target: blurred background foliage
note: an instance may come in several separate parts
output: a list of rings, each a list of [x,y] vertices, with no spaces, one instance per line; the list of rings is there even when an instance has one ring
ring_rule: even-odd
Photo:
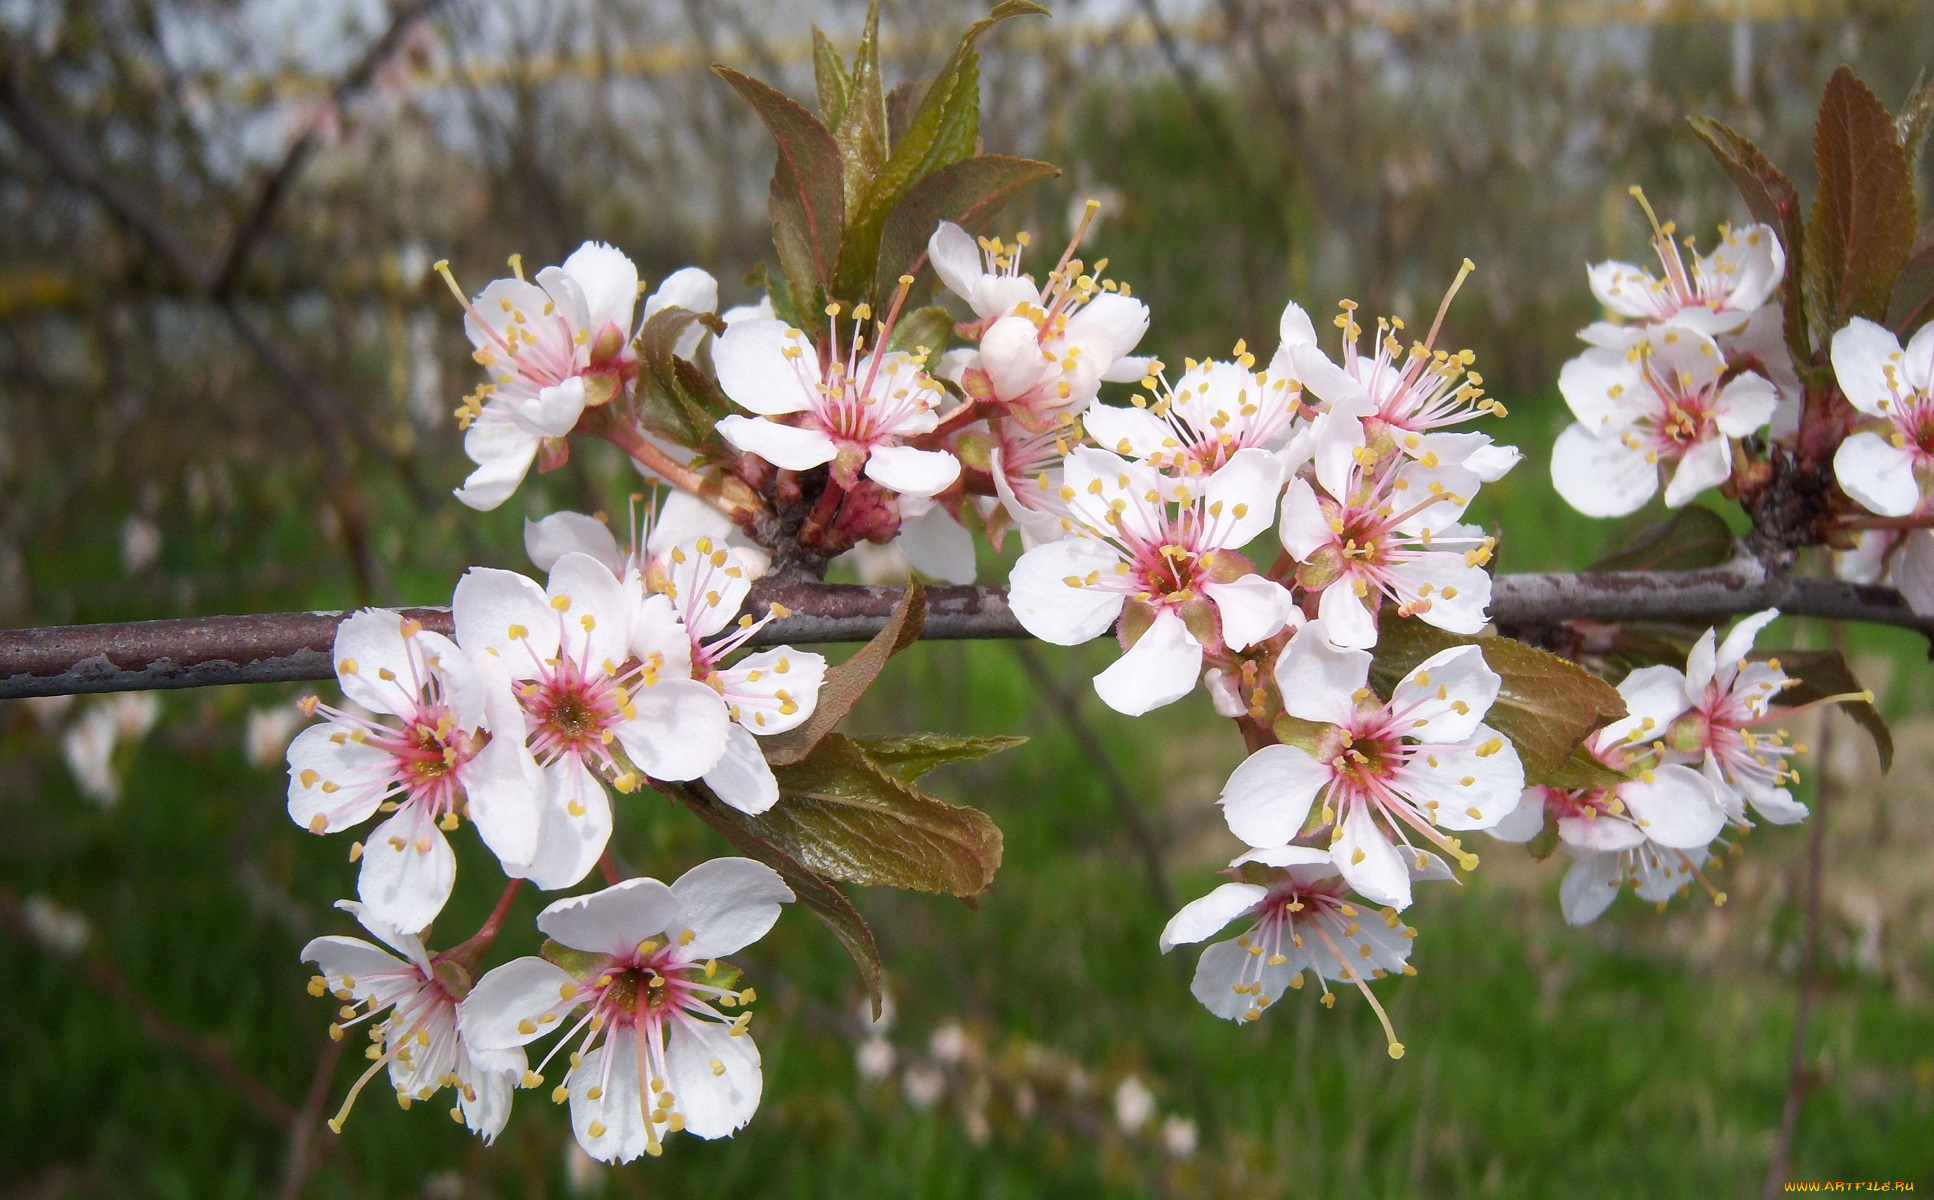
[[[1185,992],[1193,956],[1156,954],[1159,927],[1232,850],[1211,800],[1242,747],[1198,702],[1133,725],[1091,701],[1083,652],[929,644],[896,661],[860,718],[872,729],[1031,734],[1027,748],[937,777],[943,795],[987,808],[1007,834],[1007,863],[979,911],[936,897],[865,893],[896,1001],[889,1029],[861,1028],[852,970],[828,933],[796,913],[749,960],[769,1081],[760,1118],[731,1143],[676,1142],[664,1160],[606,1172],[574,1154],[562,1115],[529,1093],[497,1148],[485,1152],[442,1116],[365,1099],[342,1138],[302,1145],[353,1073],[325,1053],[326,1007],[303,992],[302,941],[349,924],[326,906],[353,886],[350,865],[286,823],[272,729],[292,693],[238,689],[161,696],[158,721],[99,700],[0,708],[0,995],[0,1195],[543,1195],[1714,1196],[1757,1188],[1779,1125],[1794,1007],[1803,833],[1754,834],[1720,908],[1620,906],[1588,931],[1561,926],[1554,871],[1499,845],[1467,886],[1420,898],[1419,978],[1382,987],[1411,1055],[1392,1064],[1362,1004],[1300,996],[1247,1029],[1214,1021]],[[756,121],[705,68],[725,60],[810,96],[809,22],[850,42],[864,6],[689,0],[386,4],[377,0],[3,0],[0,37],[0,625],[443,600],[466,564],[522,566],[521,519],[561,508],[618,510],[636,477],[593,446],[483,516],[448,497],[467,469],[450,412],[475,381],[454,304],[428,267],[444,256],[475,290],[516,250],[537,266],[593,236],[625,248],[652,282],[688,263],[713,271],[728,305],[755,299],[771,153]],[[1513,413],[1498,435],[1527,447],[1526,465],[1481,499],[1508,569],[1580,568],[1627,529],[1576,518],[1550,492],[1544,454],[1565,417],[1552,381],[1593,311],[1583,263],[1645,250],[1630,183],[1702,241],[1743,212],[1681,118],[1708,113],[1747,133],[1809,191],[1811,118],[1824,79],[1843,60],[1896,103],[1934,58],[1934,8],[1875,0],[1069,0],[1052,21],[1010,24],[982,55],[987,148],[1056,161],[1064,176],[1011,205],[1007,224],[1056,247],[1086,197],[1104,202],[1089,248],[1155,309],[1149,347],[1171,360],[1225,353],[1238,337],[1266,355],[1286,297],[1322,313],[1340,298],[1426,322],[1463,256],[1479,263],[1447,326]],[[1792,1176],[1934,1181],[1933,685],[1914,638],[1856,633],[1856,666],[1883,697],[1902,752],[1886,782],[1854,734],[1817,735],[1813,775],[1833,780],[1823,979]],[[891,0],[882,7],[889,76],[929,74],[975,3]],[[665,878],[721,848],[689,820],[640,800],[619,821],[622,858]],[[117,804],[61,761],[83,726],[109,741]],[[472,843],[444,942],[486,911],[496,891]],[[1823,632],[1789,622],[1787,641],[1820,644]],[[268,766],[245,753],[250,719]]]

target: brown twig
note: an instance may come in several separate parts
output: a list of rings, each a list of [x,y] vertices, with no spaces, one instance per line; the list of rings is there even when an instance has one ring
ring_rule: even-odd
[[[13,63],[0,59],[0,117],[26,145],[38,152],[57,178],[97,201],[115,222],[134,235],[163,269],[213,304],[241,340],[277,380],[316,433],[330,502],[336,510],[362,597],[389,595],[385,573],[370,547],[366,533],[367,521],[350,468],[348,440],[340,422],[340,414],[355,410],[328,397],[270,336],[264,333],[231,296],[214,294],[199,252],[180,238],[166,219],[120,182],[83,141],[45,117],[27,94]]]
[[[1808,1031],[1818,989],[1818,949],[1826,850],[1827,815],[1834,788],[1830,773],[1835,725],[1831,708],[1823,713],[1817,749],[1818,777],[1808,849],[1799,996],[1789,1063],[1788,1084],[1779,1128],[1761,1195],[1768,1200],[1784,1193],[1793,1139],[1804,1100],[1817,1081],[1807,1064]],[[1833,649],[1841,650],[1844,638],[1840,623],[1829,624],[1829,641]]]
[[[151,1003],[132,986],[109,959],[97,953],[82,953],[73,959],[75,966],[95,988],[133,1015],[149,1036],[197,1061],[226,1083],[252,1108],[277,1125],[291,1129],[298,1117],[293,1109],[236,1060],[217,1036],[191,1031]],[[0,923],[24,940],[39,943],[19,901],[10,890],[0,889]]]
[[[279,1194],[282,1200],[300,1200],[310,1173],[324,1155],[311,1152],[317,1127],[321,1121],[337,1066],[349,1040],[328,1039],[323,1042],[303,1108],[294,1118],[290,1133],[288,1160]]]
[[[312,122],[289,147],[279,165],[265,178],[252,204],[239,221],[206,289],[211,297],[219,301],[231,293],[254,246],[270,227],[275,213],[315,151],[318,142],[316,122]],[[443,0],[410,0],[394,10],[389,26],[337,80],[324,104],[339,109],[371,82],[384,64],[393,56],[414,25],[438,6]]]
[[[0,698],[324,679],[333,677],[330,649],[342,611],[198,618],[0,631]],[[1919,616],[1893,588],[1770,574],[1756,562],[1698,571],[1499,575],[1494,581],[1491,611],[1498,628],[1513,636],[1575,620],[1715,623],[1736,615],[1777,607],[1785,613],[1908,628],[1934,638],[1934,617]],[[794,577],[769,577],[755,586],[745,614],[760,617],[776,602],[792,612],[765,625],[750,641],[754,645],[867,641],[882,629],[901,593],[898,588],[826,584]],[[928,588],[929,613],[923,636],[936,639],[1017,639],[1029,636],[1009,609],[1005,587],[948,586]],[[451,632],[448,608],[401,609],[436,632]]]

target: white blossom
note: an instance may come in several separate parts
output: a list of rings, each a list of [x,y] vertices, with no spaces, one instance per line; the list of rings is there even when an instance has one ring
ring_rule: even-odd
[[[584,553],[563,554],[551,569],[547,588],[511,571],[475,567],[459,581],[452,604],[457,637],[487,683],[493,724],[526,778],[536,777],[539,801],[520,810],[527,822],[521,854],[498,853],[507,872],[551,890],[581,881],[602,854],[612,829],[612,809],[605,782],[630,793],[648,778],[669,781],[693,779],[712,769],[726,752],[728,717],[717,693],[690,678],[690,639],[667,599],[645,596],[640,578],[621,580],[604,564]]]
[[[620,252],[602,243],[586,242],[559,267],[546,267],[532,283],[520,278],[495,280],[472,300],[446,275],[466,310],[465,329],[475,349],[474,357],[492,377],[458,412],[466,432],[464,449],[478,467],[455,494],[468,506],[482,510],[496,508],[519,486],[544,443],[568,436],[586,408],[607,403],[621,393],[637,370],[637,355],[630,343],[638,280],[636,266]]]
[[[1076,447],[1067,460],[1062,494],[1080,535],[1036,546],[1023,555],[1012,571],[1010,604],[1027,631],[1053,644],[1076,645],[1100,635],[1121,617],[1125,655],[1095,678],[1095,691],[1115,710],[1134,716],[1179,699],[1194,688],[1206,651],[1239,651],[1269,638],[1299,617],[1285,588],[1259,574],[1238,551],[1272,523],[1282,482],[1282,464],[1267,451],[1241,450],[1220,470],[1198,481],[1172,482],[1145,464],[1128,462],[1104,450]]]
[[[1924,326],[1903,349],[1892,331],[1859,316],[1833,336],[1831,358],[1839,388],[1868,425],[1843,440],[1834,459],[1835,477],[1843,490],[1866,509],[1882,516],[1899,517],[1915,513],[1923,502],[1923,481],[1934,475],[1934,325]]]
[[[389,949],[361,939],[333,935],[315,938],[303,948],[301,957],[319,968],[308,989],[315,996],[331,995],[343,1005],[329,1033],[340,1041],[348,1030],[369,1022],[370,1064],[351,1089],[329,1127],[338,1134],[360,1091],[378,1073],[386,1070],[402,1107],[427,1100],[444,1087],[454,1088],[457,1096],[451,1116],[491,1143],[508,1120],[514,1086],[527,1067],[522,1048],[478,1049],[460,1034],[458,1012],[470,986],[468,975],[457,962],[432,958],[420,939],[374,918],[364,906],[346,901],[338,903]]]
[[[1235,921],[1248,921],[1248,928],[1235,939],[1213,943],[1202,951],[1191,992],[1211,1013],[1234,1021],[1255,1021],[1288,990],[1302,989],[1307,975],[1315,975],[1326,1006],[1335,1004],[1328,982],[1346,982],[1358,988],[1382,1023],[1393,1059],[1405,1051],[1368,982],[1392,974],[1415,975],[1407,960],[1416,930],[1404,924],[1394,907],[1375,908],[1351,900],[1351,889],[1328,853],[1319,849],[1295,845],[1251,852],[1233,861],[1229,873],[1237,878],[1178,910],[1160,936],[1164,954],[1178,944],[1202,942]]]
[[[1318,825],[1328,833],[1330,858],[1352,888],[1377,902],[1400,910],[1410,905],[1412,873],[1438,874],[1434,853],[1418,848],[1413,838],[1446,850],[1468,871],[1477,861],[1450,832],[1487,829],[1517,806],[1525,775],[1515,746],[1483,722],[1502,685],[1477,646],[1457,646],[1431,656],[1400,680],[1386,703],[1367,687],[1371,653],[1332,645],[1326,621],[1309,622],[1293,636],[1276,663],[1275,681],[1286,715],[1315,725],[1306,745],[1280,743],[1261,748],[1236,768],[1219,800],[1231,830],[1251,846],[1275,848],[1296,839],[1320,801]]]
[[[338,627],[332,655],[344,699],[375,715],[365,716],[309,698],[304,708],[326,719],[298,734],[288,748],[288,811],[294,822],[318,834],[337,832],[382,813],[388,816],[350,854],[361,862],[357,892],[372,919],[405,931],[423,930],[439,914],[453,886],[457,860],[446,836],[467,814],[493,852],[509,862],[528,855],[532,836],[530,782],[517,760],[514,731],[507,740],[490,736],[484,680],[455,643],[392,611],[372,609],[353,614]],[[400,719],[400,726],[381,720],[384,715]]]
[[[732,324],[713,349],[720,386],[729,398],[755,416],[733,414],[718,421],[718,431],[733,446],[787,470],[802,471],[831,463],[832,478],[844,489],[856,486],[862,474],[892,492],[929,497],[949,487],[959,475],[959,461],[946,451],[919,449],[904,442],[936,429],[945,392],[925,373],[925,355],[885,350],[887,329],[870,348],[864,340],[869,312],[862,306],[855,310],[851,342],[843,354],[837,349],[823,365],[808,337],[779,320],[749,319]],[[838,329],[835,319],[831,335],[837,345]]]
[[[595,893],[555,902],[539,915],[538,928],[557,945],[550,958],[519,958],[487,973],[464,1003],[459,1024],[465,1036],[480,1047],[520,1047],[559,1029],[564,1033],[523,1083],[538,1087],[548,1060],[563,1051],[572,1065],[552,1099],[570,1104],[573,1131],[586,1152],[603,1162],[628,1162],[644,1154],[658,1155],[666,1135],[683,1129],[707,1140],[727,1136],[744,1126],[757,1109],[763,1087],[759,1053],[748,1032],[754,989],[738,986],[739,973],[718,961],[764,936],[793,895],[772,869],[744,858],[702,862],[669,886],[650,878],[631,879]]]
[[[1769,422],[1778,403],[1777,391],[1764,377],[1747,371],[1726,379],[1726,358],[1711,336],[1694,329],[1670,325],[1652,329],[1628,349],[1593,347],[1566,363],[1560,374],[1560,390],[1578,421],[1561,434],[1552,452],[1551,479],[1562,498],[1589,516],[1619,516],[1635,511],[1658,491],[1661,472],[1668,475],[1664,500],[1669,507],[1682,507],[1703,491],[1725,482],[1732,470],[1731,440],[1749,435]]]

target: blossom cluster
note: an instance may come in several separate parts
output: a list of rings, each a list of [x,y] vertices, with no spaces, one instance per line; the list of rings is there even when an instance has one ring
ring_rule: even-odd
[[[1720,905],[1726,898],[1706,874],[1722,862],[1715,850],[1727,829],[1751,829],[1754,817],[1776,825],[1798,824],[1809,814],[1787,786],[1799,779],[1792,760],[1808,748],[1774,725],[1835,697],[1775,712],[1771,705],[1799,681],[1784,673],[1777,658],[1749,658],[1756,635],[1780,614],[1769,610],[1742,619],[1721,642],[1710,628],[1695,642],[1683,671],[1670,665],[1645,666],[1629,673],[1619,687],[1629,715],[1593,734],[1583,749],[1608,775],[1604,785],[1573,788],[1540,785],[1527,788],[1518,808],[1489,832],[1502,841],[1523,843],[1551,831],[1571,862],[1560,892],[1563,915],[1573,926],[1589,923],[1603,913],[1624,885],[1662,909],[1673,895],[1684,895],[1696,882]]]
[[[359,900],[343,904],[381,944],[336,936],[311,943],[315,991],[342,1001],[336,1033],[369,1022],[369,1080],[384,1069],[405,1105],[454,1088],[456,1120],[494,1138],[518,1088],[537,1088],[560,1053],[570,1064],[553,1090],[586,1153],[608,1162],[657,1153],[670,1132],[729,1135],[757,1109],[762,1079],[738,970],[722,962],[767,931],[794,893],[770,867],[745,858],[700,863],[671,884],[623,875],[606,851],[623,795],[688,784],[753,817],[782,801],[762,740],[795,730],[813,714],[827,664],[817,653],[749,645],[780,609],[745,613],[754,580],[778,563],[811,571],[864,544],[895,546],[929,576],[961,583],[977,577],[976,529],[995,551],[1018,532],[1009,603],[1028,633],[1061,646],[1113,635],[1122,652],[1092,683],[1117,712],[1142,716],[1202,689],[1250,747],[1220,793],[1227,829],[1243,844],[1222,885],[1176,912],[1159,946],[1205,942],[1191,989],[1211,1014],[1246,1022],[1310,982],[1328,1005],[1346,984],[1376,1011],[1394,1058],[1404,1051],[1370,984],[1411,966],[1413,889],[1479,866],[1463,835],[1556,840],[1575,861],[1562,895],[1574,923],[1596,917],[1623,883],[1656,900],[1695,880],[1728,825],[1798,821],[1786,735],[1761,730],[1788,677],[1746,653],[1771,612],[1698,642],[1686,666],[1635,670],[1620,689],[1630,714],[1580,747],[1594,787],[1529,786],[1518,746],[1490,720],[1506,682],[1485,655],[1495,537],[1465,518],[1474,496],[1520,460],[1473,423],[1502,413],[1466,351],[1439,345],[1467,261],[1423,337],[1392,316],[1366,331],[1352,302],[1340,304],[1332,353],[1302,306],[1288,303],[1267,364],[1238,341],[1227,358],[1168,364],[1139,354],[1148,306],[1077,253],[1086,222],[1042,279],[1027,271],[1028,238],[977,237],[941,221],[926,256],[963,316],[908,315],[909,275],[884,307],[826,301],[820,328],[769,298],[719,314],[716,282],[692,268],[647,296],[629,259],[591,242],[556,267],[458,294],[485,383],[458,412],[476,469],[456,494],[477,509],[503,504],[531,470],[564,461],[572,435],[606,437],[672,492],[626,547],[599,518],[565,511],[526,524],[526,549],[545,579],[475,567],[455,587],[450,637],[397,612],[365,610],[342,623],[334,650],[343,703],[305,702],[315,723],[288,745],[290,816],[319,835],[379,822],[353,849]],[[1580,421],[1559,440],[1559,490],[1589,512],[1630,512],[1665,483],[1668,505],[1728,477],[1734,441],[1774,418],[1787,370],[1765,329],[1784,258],[1769,230],[1753,226],[1686,266],[1665,225],[1657,237],[1666,280],[1615,263],[1592,269],[1593,288],[1630,324],[1594,326],[1561,385]],[[512,885],[483,930],[439,953],[425,941],[451,893],[464,820]],[[544,954],[483,968],[518,884],[574,890],[596,869],[607,887],[554,901],[538,918]],[[1879,371],[1876,411],[1901,411],[1913,365]],[[534,1067],[524,1048],[560,1033]]]
[[[526,547],[546,580],[492,567],[469,570],[454,589],[451,638],[397,611],[362,610],[340,624],[333,651],[342,704],[305,700],[304,712],[318,718],[288,745],[289,815],[319,836],[378,822],[349,852],[359,865],[358,900],[342,903],[375,939],[319,937],[303,953],[318,969],[311,991],[343,1002],[332,1036],[366,1021],[372,1062],[337,1116],[382,1069],[405,1106],[453,1088],[455,1119],[491,1140],[506,1122],[514,1088],[539,1086],[549,1057],[564,1051],[571,1063],[553,1098],[570,1103],[576,1135],[588,1154],[612,1162],[657,1152],[670,1131],[722,1137],[748,1121],[761,1093],[758,1052],[747,1032],[754,993],[722,959],[761,937],[793,894],[770,867],[743,858],[702,862],[669,886],[647,878],[619,879],[606,850],[614,825],[614,800],[656,783],[700,780],[721,803],[754,815],[778,802],[778,786],[759,741],[797,728],[812,715],[827,665],[821,655],[780,646],[744,653],[747,642],[779,612],[740,614],[767,561],[715,513],[689,496],[674,496],[628,549],[595,517],[560,512],[526,526]],[[574,888],[601,867],[611,887],[554,902],[537,919],[550,944],[545,955],[481,969],[502,914],[475,937],[437,954],[424,941],[452,893],[458,863],[453,837],[467,820],[512,888],[525,881],[547,892]],[[567,1030],[534,1069],[522,1049],[538,1036]]]
[[[1558,385],[1575,420],[1552,449],[1551,478],[1560,496],[1581,513],[1607,518],[1636,512],[1664,487],[1665,505],[1678,509],[1713,487],[1735,496],[1771,443],[1803,449],[1803,424],[1827,423],[1806,410],[1806,394],[1784,332],[1788,317],[1776,293],[1787,276],[1787,254],[1772,226],[1722,227],[1718,244],[1710,255],[1674,241],[1676,226],[1658,219],[1638,188],[1633,190],[1654,230],[1652,242],[1661,272],[1614,260],[1588,268],[1590,290],[1611,316],[1579,332],[1588,348],[1564,365]],[[1833,480],[1855,507],[1854,518],[1827,539],[1838,548],[1835,573],[1851,582],[1894,584],[1920,616],[1934,610],[1934,351],[1934,327],[1923,327],[1903,344],[1899,333],[1863,316],[1854,316],[1832,333],[1826,349],[1843,414],[1833,418]]]
[[[1783,309],[1774,294],[1786,272],[1786,254],[1772,227],[1721,228],[1719,245],[1707,256],[1688,243],[1683,254],[1672,222],[1660,223],[1637,188],[1633,189],[1654,228],[1652,243],[1663,274],[1617,260],[1596,264],[1587,271],[1592,293],[1619,322],[1597,321],[1579,334],[1590,347],[1563,366],[1558,386],[1577,421],[1563,432],[1552,450],[1551,480],[1562,498],[1586,515],[1606,517],[1634,513],[1658,492],[1663,477],[1665,504],[1676,509],[1734,474],[1736,441],[1771,425],[1777,434],[1798,427],[1800,387],[1782,336]]]

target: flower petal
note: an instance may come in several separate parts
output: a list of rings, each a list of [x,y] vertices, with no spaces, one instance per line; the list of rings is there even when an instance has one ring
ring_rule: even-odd
[[[1161,934],[1159,944],[1162,953],[1167,954],[1175,945],[1197,943],[1213,935],[1261,903],[1268,895],[1268,889],[1254,884],[1232,882],[1223,884],[1206,895],[1184,905],[1168,922]]]
[[[1282,744],[1261,747],[1234,770],[1223,788],[1218,800],[1231,832],[1251,846],[1283,846],[1299,833],[1317,796],[1331,780],[1333,771],[1301,748]]]
[[[1773,383],[1757,373],[1745,372],[1727,383],[1715,400],[1711,414],[1720,432],[1729,437],[1743,437],[1752,434],[1769,422],[1779,402],[1779,394]]]
[[[637,268],[627,256],[607,244],[587,241],[563,261],[562,270],[580,287],[586,306],[587,326],[594,340],[608,323],[614,325],[628,337],[639,284]]]
[[[1410,874],[1400,852],[1377,825],[1366,803],[1360,801],[1349,804],[1341,826],[1341,835],[1331,847],[1332,860],[1346,881],[1367,899],[1401,910],[1408,907],[1412,899]]]
[[[1040,332],[1030,319],[1019,315],[1001,316],[989,326],[980,340],[981,367],[986,374],[996,400],[1013,401],[1025,396],[1039,384],[1055,364],[1052,356],[1046,354],[1039,342]]]
[[[1402,788],[1424,803],[1431,819],[1442,828],[1459,831],[1491,829],[1519,805],[1525,785],[1524,770],[1515,747],[1490,727],[1479,725],[1468,744],[1437,749],[1424,756],[1412,759],[1402,778]]]
[[[1390,700],[1390,711],[1403,717],[1397,728],[1407,737],[1435,743],[1465,742],[1473,737],[1500,691],[1502,679],[1489,667],[1479,646],[1458,646],[1433,654],[1397,683]]]
[[[669,1031],[666,1054],[669,1090],[676,1096],[676,1111],[684,1117],[684,1130],[706,1140],[726,1137],[748,1124],[761,1100],[763,1081],[759,1052],[750,1034],[716,1021],[693,1020],[674,1024]]]
[[[1009,603],[1016,618],[1030,634],[1052,644],[1069,646],[1082,644],[1105,633],[1120,614],[1125,599],[1121,593],[1093,586],[1069,584],[1068,580],[1112,579],[1120,558],[1107,544],[1091,538],[1069,538],[1037,546],[1025,552],[1011,570]]]
[[[719,799],[734,809],[754,816],[773,808],[780,798],[777,781],[755,737],[742,726],[734,724],[728,729],[726,751],[715,766],[704,773],[703,780]]]
[[[694,934],[693,940],[684,943],[681,930],[667,930],[680,937],[683,956],[693,961],[730,956],[764,936],[778,919],[781,905],[795,900],[794,894],[772,868],[747,858],[731,857],[708,860],[688,870],[671,885],[683,922]]]
[[[1704,847],[1725,828],[1725,816],[1707,780],[1690,768],[1674,764],[1656,768],[1651,783],[1640,779],[1621,784],[1616,792],[1650,841],[1669,848],[1692,849]]]
[[[458,1020],[461,1037],[477,1049],[496,1050],[522,1046],[550,1032],[556,1022],[538,1023],[543,1014],[561,1011],[577,1003],[563,997],[577,994],[576,981],[563,969],[541,958],[530,956],[514,959],[487,972],[459,1006]]]
[[[775,319],[756,318],[732,323],[714,345],[713,354],[718,384],[728,397],[749,411],[766,417],[807,411],[814,400],[819,366],[811,342],[800,332]]]
[[[441,911],[452,891],[456,869],[455,855],[445,835],[417,805],[408,805],[373,830],[363,853],[358,881],[358,896],[374,918],[409,933],[427,928]]]
[[[597,953],[629,956],[643,940],[674,932],[681,919],[679,902],[671,889],[657,879],[631,878],[597,892],[556,901],[540,912],[536,924],[545,935],[571,948]]]
[[[1227,583],[1208,582],[1201,585],[1201,590],[1215,604],[1223,643],[1229,650],[1240,651],[1278,634],[1293,618],[1300,620],[1302,614],[1295,606],[1290,592],[1281,585],[1253,572]]]
[[[949,452],[937,450],[922,450],[905,446],[875,446],[867,457],[865,476],[891,490],[910,496],[925,497],[935,495],[950,486],[959,477],[960,467],[958,459]]]
[[[1633,400],[1646,387],[1640,365],[1627,350],[1594,347],[1569,360],[1560,368],[1559,385],[1562,396],[1584,430],[1595,437],[1612,436],[1632,425],[1639,413]]]
[[[1551,476],[1554,487],[1568,504],[1587,516],[1606,517],[1627,515],[1641,507],[1658,490],[1658,470],[1643,450],[1631,447],[1617,436],[1595,437],[1581,425],[1572,425],[1562,432],[1554,445],[1551,460]]]
[[[536,456],[541,438],[512,421],[501,405],[494,410],[487,404],[485,413],[471,424],[464,437],[464,452],[478,466],[453,493],[460,502],[473,510],[490,511],[502,505],[524,480]]]
[[[976,552],[972,534],[941,505],[933,504],[925,512],[909,517],[903,512],[898,545],[913,567],[925,575],[942,582],[960,585],[973,584],[977,573]]]
[[[560,557],[567,553],[576,552],[589,555],[617,574],[624,570],[624,556],[607,524],[587,514],[563,511],[551,514],[537,521],[526,520],[524,524],[524,546],[535,567],[540,571],[549,572]]]
[[[1257,448],[1246,448],[1238,451],[1202,485],[1202,498],[1210,515],[1210,536],[1215,549],[1240,549],[1276,522],[1278,498],[1283,488],[1283,469],[1280,460],[1272,452]]]
[[[611,802],[603,784],[573,756],[566,755],[544,768],[545,786],[537,845],[523,876],[544,890],[555,890],[576,885],[588,874],[606,848],[613,826]]]
[[[1622,877],[1619,854],[1608,852],[1589,852],[1575,857],[1562,882],[1560,895],[1561,907],[1566,922],[1574,927],[1589,924],[1605,911],[1617,896]]]
[[[1367,650],[1341,647],[1331,642],[1329,624],[1319,619],[1305,625],[1293,636],[1278,659],[1274,676],[1287,713],[1302,719],[1341,725],[1349,722],[1355,711],[1355,694],[1366,686],[1372,656]]]
[[[1187,629],[1181,617],[1171,610],[1163,610],[1135,644],[1115,663],[1094,678],[1094,690],[1106,704],[1125,715],[1136,716],[1177,701],[1194,689],[1201,666],[1204,648]]]
[[[1835,455],[1834,472],[1836,480],[1847,494],[1870,511],[1881,516],[1897,517],[1911,514],[1920,505],[1921,493],[1914,471],[1914,456],[1910,450],[1892,445],[1883,435],[1873,431],[1863,431],[1852,435],[1842,442]]]
[[[1891,365],[1897,368],[1904,358],[1903,350],[1896,336],[1884,327],[1864,317],[1853,317],[1848,325],[1835,333],[1831,343],[1830,357],[1842,392],[1856,409],[1869,416],[1891,415],[1895,394],[1887,379],[1887,368]]]
[[[393,766],[388,753],[365,743],[350,740],[347,731],[327,722],[308,727],[294,738],[287,752],[289,780],[288,811],[292,820],[301,827],[325,834],[360,824],[374,814],[385,798]]]
[[[637,714],[616,726],[616,736],[637,767],[656,780],[673,781],[695,779],[715,767],[725,752],[729,718],[722,698],[708,686],[691,679],[670,679],[637,688],[630,697]]]
[[[1607,751],[1622,744],[1637,744],[1661,738],[1667,728],[1689,707],[1688,693],[1692,690],[1685,675],[1669,665],[1657,665],[1632,670],[1619,685],[1618,690],[1627,707],[1627,715],[1608,725],[1594,735],[1593,744]],[[1696,647],[1689,668],[1698,669],[1698,651]],[[1711,678],[1708,665],[1705,678]]]
[[[757,455],[777,467],[799,471],[825,464],[837,456],[838,447],[829,435],[820,430],[784,424],[776,421],[734,414],[719,420],[716,427],[725,440],[739,450]]]
[[[1673,471],[1666,487],[1664,501],[1668,508],[1684,507],[1705,490],[1725,482],[1732,472],[1730,442],[1724,436],[1713,436],[1696,444],[1687,452]]]
[[[512,571],[477,566],[464,573],[455,590],[451,609],[458,642],[471,655],[495,654],[514,678],[530,677],[540,662],[557,654],[559,626],[543,589],[534,581]],[[512,638],[512,630],[520,631],[520,637]]]
[[[613,1026],[602,1044],[585,1055],[566,1077],[573,1131],[582,1150],[597,1161],[615,1164],[629,1163],[647,1152],[653,1137],[645,1121],[646,1104],[640,1072],[641,1055],[635,1026]],[[600,1092],[596,1101],[589,1097],[593,1088]]]

